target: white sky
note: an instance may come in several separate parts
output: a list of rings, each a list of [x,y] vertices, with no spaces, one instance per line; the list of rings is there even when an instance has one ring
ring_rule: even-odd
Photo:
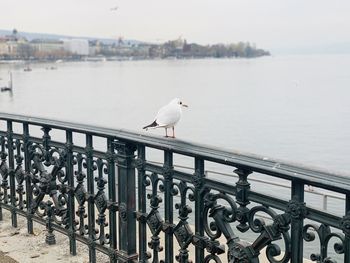
[[[224,42],[249,41],[262,48],[300,46],[309,46],[317,43],[321,44],[350,42],[350,0],[178,0],[174,1],[162,0],[19,0],[0,0],[0,29],[11,29],[15,28],[19,31],[61,34],[77,36],[108,37],[124,36],[124,38],[148,41],[164,41],[182,36],[190,42],[197,42],[202,44]],[[111,7],[119,6],[118,11],[110,11]]]

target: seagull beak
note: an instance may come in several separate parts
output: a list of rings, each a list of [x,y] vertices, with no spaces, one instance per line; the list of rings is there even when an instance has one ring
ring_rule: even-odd
[[[188,108],[189,106],[185,104],[181,104],[181,106]]]

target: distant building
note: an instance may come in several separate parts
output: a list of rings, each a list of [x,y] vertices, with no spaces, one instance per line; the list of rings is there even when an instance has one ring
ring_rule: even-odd
[[[52,39],[35,39],[30,42],[33,48],[37,51],[45,53],[51,53],[64,50],[64,45],[63,41]]]
[[[89,55],[89,44],[88,40],[82,39],[65,39],[63,40],[63,44],[64,50],[65,50],[72,54],[85,56]]]
[[[17,32],[11,35],[7,35],[0,38],[0,55],[3,56],[17,57],[18,53],[18,47],[21,45],[28,43],[26,38],[23,37],[18,35]]]
[[[9,50],[8,48],[7,41],[6,42],[5,38],[0,38],[0,56],[2,56],[8,54]]]
[[[161,58],[165,56],[165,51],[163,47],[164,46],[156,45],[151,45],[147,46],[148,48],[148,56],[151,58]]]
[[[100,53],[101,51],[101,42],[98,40],[91,40],[88,42],[89,46],[89,55],[91,56],[95,56],[95,55]]]

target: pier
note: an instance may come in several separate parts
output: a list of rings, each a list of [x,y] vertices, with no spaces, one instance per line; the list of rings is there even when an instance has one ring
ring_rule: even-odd
[[[50,245],[57,243],[56,233],[64,234],[69,243],[70,255],[77,255],[77,243],[85,245],[90,262],[97,262],[97,253],[105,254],[110,262],[159,262],[234,263],[263,262],[261,258],[265,257],[266,262],[299,263],[308,258],[316,262],[350,262],[350,176],[280,161],[265,157],[226,150],[180,140],[147,135],[121,129],[113,129],[25,116],[0,113],[0,221],[4,209],[10,211],[11,226],[18,227],[18,216],[26,220],[28,234],[33,234],[35,223],[46,227],[44,242]],[[327,203],[316,207],[308,203],[305,194],[309,186],[325,191],[327,197],[333,195],[344,202],[342,209],[336,213],[326,210]],[[261,180],[281,181],[287,188],[287,198],[279,197],[278,193],[262,191],[254,182],[261,175]],[[228,169],[233,172],[223,180],[219,175],[209,176],[208,167],[216,174]],[[308,253],[304,246],[313,242],[319,242],[319,249]],[[248,240],[247,233],[254,236],[254,240]],[[189,164],[185,168],[180,165],[181,161]]]

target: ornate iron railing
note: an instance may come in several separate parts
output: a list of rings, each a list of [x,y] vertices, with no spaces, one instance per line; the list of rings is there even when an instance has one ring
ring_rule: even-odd
[[[33,233],[33,221],[43,224],[47,227],[46,241],[49,245],[55,243],[55,230],[68,236],[71,254],[76,255],[76,241],[88,245],[90,262],[96,262],[96,251],[106,254],[112,262],[216,262],[259,262],[259,255],[264,249],[269,262],[303,262],[304,244],[315,240],[317,234],[320,244],[319,252],[314,251],[308,255],[315,262],[337,262],[329,254],[330,244],[334,243],[334,253],[342,256],[343,262],[350,263],[350,177],[288,164],[268,159],[176,140],[149,136],[132,132],[0,113],[0,173],[1,177],[0,194],[0,215],[2,220],[2,208],[11,211],[12,225],[16,227],[18,214],[27,218],[28,233]],[[306,205],[304,198],[304,185],[310,185],[341,194],[345,199],[344,210],[338,215]],[[291,192],[288,200],[262,193],[252,188],[249,179],[255,173],[283,179],[291,185]],[[224,167],[232,167],[239,178],[237,182],[207,177],[204,168],[209,162]],[[174,155],[185,158],[193,163],[194,174],[174,167]],[[164,155],[162,166],[151,161],[150,153]],[[65,140],[53,140],[51,135],[57,131],[64,132]],[[245,232],[255,232],[255,239],[247,243]],[[84,136],[84,145],[75,144],[75,139]],[[262,215],[270,217],[271,221],[263,221]]]

